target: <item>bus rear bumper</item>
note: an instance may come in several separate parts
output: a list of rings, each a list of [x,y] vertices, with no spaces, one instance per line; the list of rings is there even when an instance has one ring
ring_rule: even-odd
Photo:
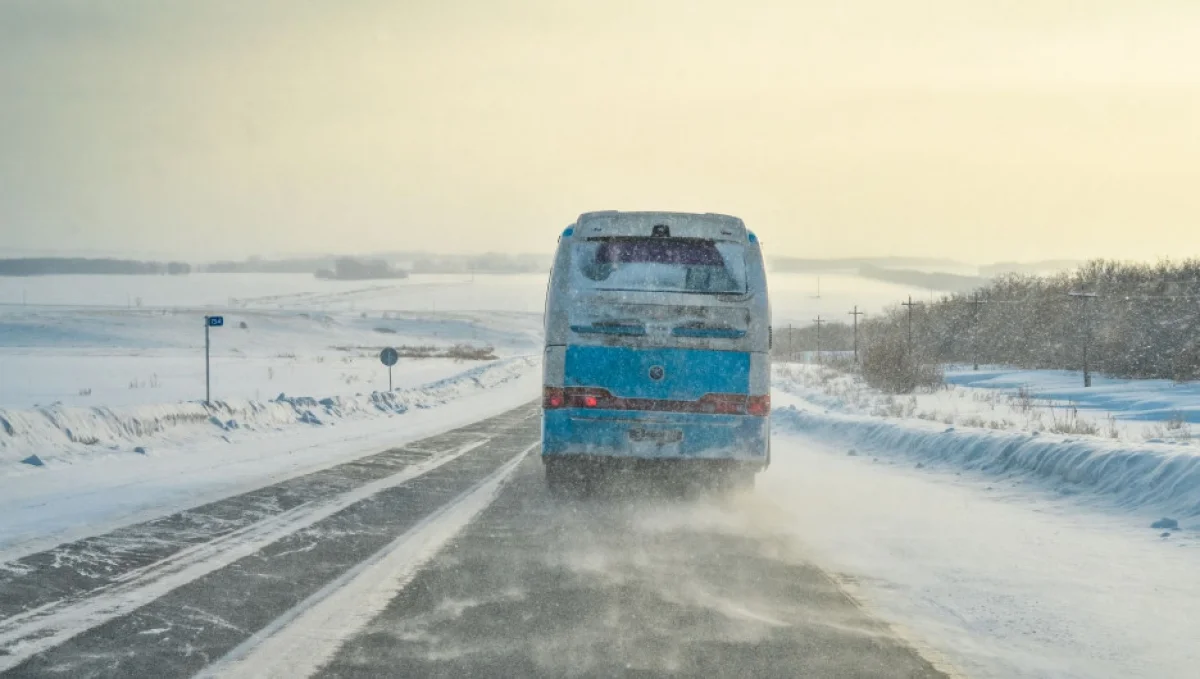
[[[664,460],[726,460],[756,463],[764,467],[768,464],[769,422],[767,417],[736,415],[562,409],[544,411],[542,455],[546,457],[563,456],[613,457]]]

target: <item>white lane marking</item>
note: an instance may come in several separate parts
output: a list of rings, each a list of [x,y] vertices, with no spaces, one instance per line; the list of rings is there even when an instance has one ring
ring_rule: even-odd
[[[270,544],[320,521],[366,498],[424,475],[489,442],[485,439],[464,445],[450,453],[412,465],[395,474],[369,483],[338,496],[315,503],[306,503],[264,520],[215,539],[183,550],[167,558],[123,575],[117,582],[83,598],[50,603],[0,621],[0,647],[9,653],[0,655],[0,672],[14,667],[35,654],[56,646],[87,630],[128,613],[184,585],[256,552]]]
[[[244,642],[197,676],[226,678],[305,677],[314,674],[331,659],[344,642],[372,621],[430,559],[495,499],[503,485],[530,451],[538,446],[534,443],[479,483],[439,509],[382,549],[318,591]]]

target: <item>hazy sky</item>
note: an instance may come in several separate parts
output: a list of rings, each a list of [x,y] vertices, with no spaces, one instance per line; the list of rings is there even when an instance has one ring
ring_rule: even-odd
[[[265,252],[424,249],[447,251],[549,250],[559,230],[583,210],[617,208],[729,212],[743,217],[774,253],[807,256],[937,255],[976,261],[1098,256],[1136,258],[1200,256],[1200,3],[1190,0],[793,0],[780,2],[500,0],[0,0],[0,248],[152,251],[200,258]]]

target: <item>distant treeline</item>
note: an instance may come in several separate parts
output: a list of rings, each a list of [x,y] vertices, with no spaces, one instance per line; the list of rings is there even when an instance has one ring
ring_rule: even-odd
[[[912,353],[929,362],[980,362],[1028,368],[1080,370],[1083,366],[1086,345],[1090,368],[1097,372],[1123,378],[1162,378],[1183,381],[1200,380],[1200,259],[1153,265],[1092,261],[1073,271],[1047,276],[1008,274],[977,290],[979,305],[972,294],[958,293],[931,304],[917,304],[912,313]],[[866,346],[908,344],[908,309],[898,306],[862,325]]]
[[[400,279],[407,278],[408,273],[402,270],[396,269],[383,260],[361,260],[353,258],[340,258],[336,261],[333,269],[319,269],[315,274],[317,278],[329,280],[361,280]]]
[[[899,269],[890,269],[868,265],[862,265],[858,271],[860,276],[881,281],[933,290],[952,292],[970,291],[987,284],[988,279],[979,277],[940,272],[929,272]]]
[[[291,274],[312,274],[321,269],[333,266],[335,257],[322,257],[320,258],[306,258],[271,260],[253,258],[243,261],[221,261],[208,264],[203,266],[203,271],[210,273],[268,273]]]
[[[191,265],[181,262],[152,262],[112,259],[66,258],[15,258],[13,259],[0,259],[0,276],[82,275],[181,275],[190,273]]]
[[[549,270],[552,259],[550,255],[489,253],[481,255],[442,255],[426,253],[385,253],[367,258],[328,256],[272,260],[253,258],[243,261],[222,261],[204,265],[202,270],[209,273],[253,273],[314,274],[320,271],[336,271],[338,260],[350,260],[378,262],[382,261],[391,266],[414,273],[479,273],[494,274],[543,273]]]
[[[414,259],[411,265],[412,273],[484,273],[497,274],[544,273],[549,271],[552,261],[551,255],[487,253],[482,255],[470,256],[430,256]]]
[[[1085,262],[1077,260],[1047,260],[1032,262],[1000,262],[976,267],[952,260],[946,259],[911,257],[884,257],[821,259],[811,259],[776,257],[769,261],[771,271],[782,273],[805,273],[838,272],[856,273],[865,277],[950,291],[960,290],[964,284],[973,287],[985,284],[987,279],[1010,273],[1033,274],[1043,274],[1076,268]],[[908,273],[930,276],[950,276],[937,281],[937,285],[925,285],[916,278],[909,279]],[[978,272],[976,276],[962,274],[973,270]],[[904,274],[905,279],[895,279],[899,274]],[[960,273],[942,273],[952,271]]]
[[[1011,273],[1039,275],[1074,269],[1086,263],[1080,260],[1043,260],[1034,262],[1001,262],[989,265],[979,266],[980,275],[990,278]]]
[[[857,271],[864,267],[882,267],[891,269],[911,267],[961,269],[967,265],[952,260],[910,257],[881,257],[826,259],[813,259],[782,257],[773,257],[769,262],[771,271],[783,273],[797,273],[835,271]]]

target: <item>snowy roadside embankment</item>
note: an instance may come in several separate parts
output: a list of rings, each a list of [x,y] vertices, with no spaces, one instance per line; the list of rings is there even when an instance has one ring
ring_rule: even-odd
[[[963,426],[921,417],[913,412],[883,414],[867,412],[845,397],[844,385],[829,390],[798,384],[790,375],[782,374],[776,377],[776,388],[786,394],[773,413],[777,424],[873,456],[905,455],[917,464],[937,464],[1000,478],[1022,478],[1034,480],[1064,494],[1087,493],[1110,500],[1122,508],[1153,510],[1185,517],[1200,516],[1200,455],[1194,445],[1161,441],[1127,441],[1115,436],[1060,434],[1011,426]],[[958,414],[959,420],[982,421],[982,416]]]
[[[270,401],[240,400],[162,404],[115,408],[103,407],[85,408],[56,405],[23,410],[0,410],[0,476],[20,472],[32,466],[65,464],[108,453],[146,453],[148,449],[203,438],[222,438],[232,431],[275,431],[292,425],[324,426],[380,414],[401,414],[411,409],[436,406],[477,391],[497,386],[527,374],[538,363],[536,358],[520,357],[491,362],[416,388],[327,398],[295,397],[282,394]]]
[[[997,476],[1027,475],[1047,482],[1062,493],[1090,492],[1112,496],[1120,505],[1131,509],[1152,506],[1184,516],[1200,516],[1200,457],[1167,444],[1131,445],[1074,437],[939,426],[916,420],[899,420],[819,412],[790,406],[773,410],[775,421],[802,432],[881,455],[903,453],[922,463],[938,463]]]

